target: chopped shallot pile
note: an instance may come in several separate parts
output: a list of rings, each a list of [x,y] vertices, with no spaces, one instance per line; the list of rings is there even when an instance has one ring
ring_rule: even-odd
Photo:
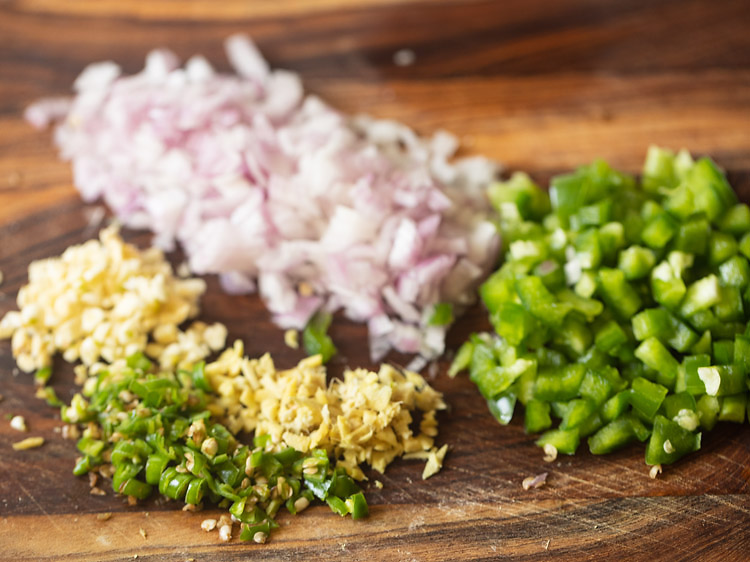
[[[143,72],[125,77],[114,62],[92,64],[75,80],[75,98],[42,100],[27,108],[26,119],[39,128],[58,120],[55,138],[64,159],[72,161],[75,183],[86,202],[102,198],[126,226],[152,229],[157,246],[170,250],[177,241],[184,247],[194,273],[218,273],[225,289],[234,294],[258,290],[280,327],[302,329],[316,310],[343,310],[348,318],[369,324],[371,358],[378,360],[391,348],[428,359],[443,353],[446,325],[429,325],[435,305],[448,301],[459,309],[473,301],[473,289],[496,259],[498,236],[485,207],[484,188],[497,174],[497,165],[480,157],[450,161],[458,145],[454,138],[443,131],[426,140],[398,122],[343,115],[313,95],[305,95],[299,75],[285,70],[272,70],[249,39],[235,35],[226,41],[227,55],[238,75],[218,74],[202,56],[192,57],[182,68],[173,52],[158,49],[149,54]]]

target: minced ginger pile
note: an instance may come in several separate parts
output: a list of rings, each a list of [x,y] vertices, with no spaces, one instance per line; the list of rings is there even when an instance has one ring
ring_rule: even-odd
[[[27,373],[51,364],[52,356],[59,351],[67,362],[82,361],[76,369],[79,383],[105,369],[121,366],[129,355],[141,350],[165,369],[187,368],[225,347],[227,328],[221,324],[192,323],[184,332],[179,326],[199,313],[199,300],[206,287],[201,279],[179,279],[159,249],[141,251],[123,241],[115,225],[101,231],[99,239],[68,248],[60,257],[33,262],[29,267],[29,284],[19,290],[17,301],[20,310],[8,312],[0,322],[0,339],[10,338],[18,366]],[[290,446],[304,452],[323,447],[355,478],[365,478],[359,465],[365,462],[381,473],[398,456],[426,460],[423,479],[439,471],[448,447],[434,448],[437,431],[436,411],[446,407],[441,395],[418,374],[383,365],[378,373],[363,369],[347,370],[343,380],[332,379],[329,384],[319,356],[309,357],[290,370],[278,371],[268,353],[259,359],[245,358],[243,342],[237,341],[204,369],[216,393],[208,407],[234,434],[243,430],[270,435],[274,447]],[[412,431],[415,411],[419,417],[419,432]]]
[[[343,380],[333,379],[326,384],[326,371],[319,356],[309,357],[290,370],[278,371],[268,353],[259,359],[243,358],[243,344],[237,340],[233,348],[225,350],[217,361],[206,365],[206,373],[219,397],[208,407],[234,433],[244,430],[270,435],[274,443],[287,445],[304,452],[321,446],[333,455],[352,477],[362,479],[364,475],[358,465],[365,462],[381,473],[394,458],[405,453],[412,457],[428,460],[422,478],[428,478],[440,469],[447,445],[437,450],[433,446],[437,430],[436,411],[446,407],[441,394],[435,390],[417,373],[399,370],[389,365],[383,365],[378,373],[362,369],[346,370]],[[420,411],[419,433],[415,435],[411,428],[414,411]]]

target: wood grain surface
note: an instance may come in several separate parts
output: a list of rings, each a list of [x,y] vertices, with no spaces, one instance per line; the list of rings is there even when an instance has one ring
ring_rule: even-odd
[[[184,58],[199,51],[224,70],[222,39],[236,31],[250,32],[273,65],[299,71],[307,87],[343,109],[402,120],[425,134],[444,127],[461,137],[466,153],[479,152],[502,161],[509,170],[524,169],[543,182],[555,173],[600,157],[636,173],[650,142],[710,155],[726,170],[746,201],[750,199],[750,14],[747,1],[635,0],[378,1],[374,0],[178,1],[0,0],[0,272],[0,315],[11,309],[31,260],[50,256],[96,235],[97,205],[84,205],[72,186],[69,164],[59,162],[48,134],[35,131],[21,120],[24,107],[37,97],[66,94],[78,73],[90,61],[113,59],[128,72],[140,70],[145,54],[154,46],[168,46]],[[76,447],[55,432],[60,417],[34,397],[33,381],[15,369],[8,342],[0,344],[0,560],[235,560],[495,560],[500,559],[747,560],[750,556],[750,427],[725,424],[704,436],[702,451],[668,468],[658,480],[650,480],[640,445],[600,458],[583,452],[547,465],[518,420],[503,428],[494,422],[470,381],[445,377],[449,358],[443,358],[432,384],[445,393],[452,409],[440,415],[440,441],[452,445],[442,473],[422,482],[420,463],[396,461],[382,478],[384,489],[367,488],[373,515],[363,523],[340,518],[321,506],[296,517],[286,516],[268,544],[219,543],[216,535],[199,531],[203,515],[180,512],[176,505],[152,500],[131,508],[115,495],[90,496],[87,481],[71,476]],[[210,277],[202,318],[227,323],[231,337],[244,339],[250,356],[270,351],[282,367],[293,364],[301,355],[288,349],[257,298],[224,296]],[[369,365],[365,327],[338,320],[331,332],[342,353],[332,368]],[[47,439],[41,449],[14,453],[9,445],[18,438],[3,416],[24,414],[33,434]],[[470,331],[488,327],[482,308],[476,306],[451,329],[448,345],[454,349]],[[67,400],[74,392],[71,367],[58,362],[52,385]],[[549,470],[548,486],[524,492],[522,479]],[[393,54],[404,47],[415,51],[415,64],[404,68],[394,64]],[[125,237],[143,247],[149,244],[149,234],[129,231]],[[104,512],[114,513],[107,522],[95,516]]]

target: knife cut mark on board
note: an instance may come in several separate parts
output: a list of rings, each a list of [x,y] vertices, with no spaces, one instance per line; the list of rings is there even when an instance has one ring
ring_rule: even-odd
[[[52,524],[56,529],[61,531],[63,530],[57,522],[55,518],[47,512],[43,505],[39,503],[35,497],[20,482],[16,481],[16,483],[23,492],[33,503],[40,511]]]

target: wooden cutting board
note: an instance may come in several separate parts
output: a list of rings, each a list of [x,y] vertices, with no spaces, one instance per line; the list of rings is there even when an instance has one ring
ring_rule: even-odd
[[[48,134],[34,131],[20,118],[24,107],[37,97],[66,94],[78,72],[89,62],[112,58],[128,72],[138,71],[149,49],[167,45],[184,58],[198,51],[225,70],[221,39],[236,31],[250,32],[273,65],[300,71],[307,87],[343,109],[402,120],[425,134],[442,127],[459,135],[467,152],[483,153],[546,182],[550,175],[602,156],[616,166],[637,172],[650,142],[712,156],[728,173],[745,200],[750,200],[750,14],[746,1],[636,0],[478,1],[275,0],[105,2],[98,0],[6,0],[0,4],[0,267],[6,280],[0,287],[0,315],[11,309],[30,260],[50,256],[96,235],[97,205],[83,205],[72,186],[69,165],[58,161]],[[297,517],[281,516],[281,528],[267,545],[221,542],[198,528],[205,515],[184,513],[174,504],[151,501],[132,508],[111,493],[91,497],[87,481],[71,476],[76,447],[56,433],[60,416],[34,397],[32,378],[15,370],[8,341],[0,346],[0,560],[242,560],[255,557],[271,560],[408,560],[583,559],[747,560],[750,543],[750,427],[722,424],[703,439],[703,449],[650,480],[640,445],[600,458],[583,452],[547,465],[517,419],[505,428],[494,422],[469,380],[446,378],[447,359],[442,361],[433,385],[445,393],[452,410],[440,415],[440,441],[452,445],[441,474],[422,482],[420,463],[400,461],[388,468],[382,491],[368,485],[372,516],[363,523],[341,518],[318,506]],[[226,322],[232,338],[243,338],[251,356],[270,350],[281,366],[292,365],[301,355],[285,347],[281,335],[256,297],[228,297],[210,277],[202,318]],[[343,355],[333,367],[369,366],[364,327],[340,321],[331,332]],[[41,449],[15,453],[9,445],[21,435],[9,428],[5,415],[23,414],[33,433],[47,440]],[[453,328],[448,341],[453,350],[469,332],[488,327],[482,308],[476,307]],[[71,367],[58,362],[52,384],[64,399],[74,392]],[[524,492],[522,479],[549,470],[548,486]],[[397,66],[393,54],[404,48],[414,51],[414,65]],[[148,246],[148,233],[126,232],[128,240]],[[105,522],[96,516],[107,511],[114,515]]]

